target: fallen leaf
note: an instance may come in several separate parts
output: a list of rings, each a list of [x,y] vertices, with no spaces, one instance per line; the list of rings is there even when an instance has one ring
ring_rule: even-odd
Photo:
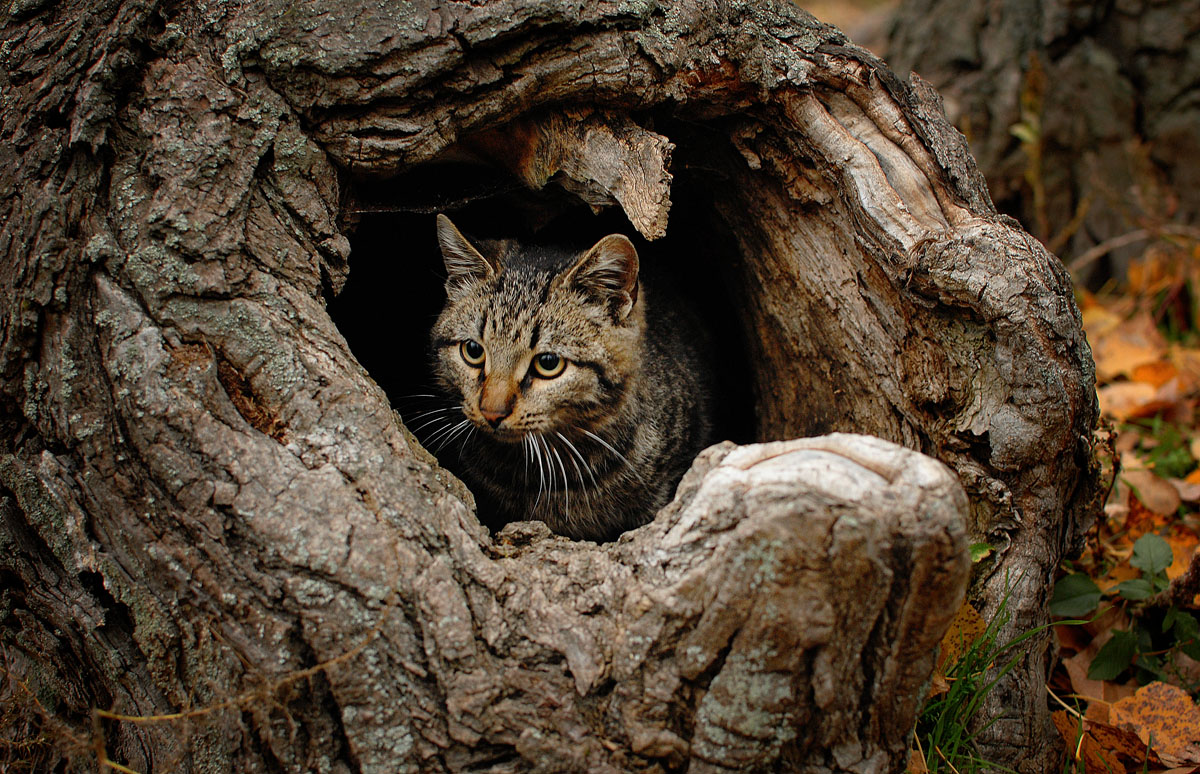
[[[1179,373],[1185,389],[1193,391],[1200,382],[1200,350],[1176,345],[1171,348],[1171,360]]]
[[[1072,760],[1083,761],[1086,774],[1116,772],[1125,770],[1116,755],[1105,750],[1084,728],[1084,721],[1064,710],[1052,712],[1052,719],[1056,728],[1067,743],[1068,753]]]
[[[909,757],[908,765],[906,769],[906,774],[928,774],[928,769],[923,755],[917,749],[911,749]]]
[[[1085,722],[1085,730],[1102,748],[1115,755],[1124,763],[1126,770],[1133,770],[1140,767],[1143,762],[1148,762],[1153,768],[1162,768],[1163,762],[1153,750],[1149,749],[1135,732],[1106,723],[1090,721]]]
[[[1123,524],[1127,519],[1130,513],[1130,507],[1123,503],[1112,502],[1107,504],[1104,509],[1105,519],[1114,521]]]
[[[1180,495],[1170,483],[1148,470],[1129,470],[1121,474],[1122,478],[1127,485],[1136,491],[1138,500],[1148,509],[1156,514],[1165,515],[1175,514],[1181,503]]]
[[[950,684],[946,677],[941,673],[940,669],[935,671],[931,677],[929,691],[927,695],[927,701],[950,692]]]
[[[1119,541],[1125,550],[1125,559],[1132,551],[1132,545],[1135,540],[1150,531],[1159,531],[1173,522],[1175,514],[1164,515],[1147,507],[1134,496],[1129,496],[1126,501],[1129,506],[1129,511],[1123,524],[1125,534],[1123,541]]]
[[[1060,650],[1069,650],[1076,653],[1085,649],[1094,635],[1084,627],[1077,625],[1055,625],[1054,630]]]
[[[977,611],[968,603],[964,603],[957,612],[941,642],[941,648],[937,668],[940,673],[945,666],[955,664],[972,644],[983,634],[987,627],[986,623]]]
[[[1148,383],[1157,388],[1165,384],[1171,380],[1179,377],[1179,370],[1173,363],[1167,360],[1161,360],[1153,362],[1141,364],[1133,368],[1131,374],[1131,379],[1136,382]]]
[[[1132,686],[1109,681],[1094,680],[1086,676],[1098,648],[1081,652],[1063,662],[1070,678],[1074,695],[1090,700],[1089,709],[1093,706],[1102,707],[1135,694],[1136,688]],[[1106,720],[1106,715],[1095,719]],[[1093,716],[1089,713],[1089,719]]]
[[[1108,723],[1109,719],[1109,704],[1101,701],[1091,701],[1088,705],[1084,715],[1087,720],[1099,722]]]
[[[1113,725],[1134,731],[1140,739],[1152,748],[1168,766],[1200,764],[1200,710],[1185,691],[1175,686],[1160,682],[1153,682],[1137,690],[1135,696],[1115,702],[1110,709],[1110,719]]]
[[[1097,397],[1101,414],[1117,421],[1125,421],[1131,419],[1152,416],[1169,406],[1158,398],[1159,388],[1144,382],[1123,381],[1107,384],[1097,389]]]
[[[1196,468],[1186,479],[1167,479],[1173,485],[1183,501],[1193,503],[1200,502],[1200,480],[1194,481],[1189,481],[1193,474],[1200,473],[1200,468]]]
[[[1134,426],[1122,430],[1116,437],[1113,448],[1116,453],[1123,456],[1127,453],[1133,452],[1140,444],[1144,437],[1143,433]]]
[[[1167,343],[1148,312],[1141,312],[1125,321],[1104,310],[1089,310],[1083,316],[1084,329],[1091,344],[1097,368],[1098,381],[1106,382],[1123,375],[1131,378],[1136,367],[1162,360],[1167,353]]]
[[[1172,564],[1165,570],[1169,580],[1173,580],[1187,572],[1200,544],[1200,539],[1190,532],[1179,530],[1168,535],[1166,539],[1172,550],[1173,558]]]

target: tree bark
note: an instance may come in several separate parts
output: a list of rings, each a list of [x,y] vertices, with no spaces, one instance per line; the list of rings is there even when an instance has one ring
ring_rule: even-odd
[[[1085,528],[1098,489],[1088,437],[1095,418],[1092,365],[1065,271],[1037,242],[995,211],[965,146],[926,85],[903,86],[878,60],[786,3],[753,8],[731,3],[458,4],[61,2],[12,4],[3,43],[0,365],[3,642],[28,690],[12,689],[85,770],[107,756],[137,771],[899,771],[937,643],[965,593],[968,541],[988,540],[998,549],[971,581],[982,606],[1009,602],[1009,634],[1041,623],[1052,569]],[[556,187],[598,209],[615,205],[651,240],[681,216],[727,253],[687,256],[728,278],[749,360],[755,445],[705,451],[657,520],[611,544],[573,543],[526,522],[490,536],[474,517],[470,494],[418,444],[353,354],[325,307],[348,277],[347,196],[429,164],[462,157],[497,162],[525,185]],[[1002,686],[988,713],[1027,770],[1045,769],[1044,637]],[[416,262],[419,249],[404,243],[389,261]],[[837,430],[873,435],[794,439]],[[426,329],[385,334],[424,340]]]
[[[1136,0],[1114,3],[1049,0],[965,4],[928,0],[904,0],[893,19],[887,58],[899,74],[914,70],[945,95],[951,120],[965,132],[997,203],[1068,260],[1082,257],[1099,244],[1144,229],[1147,237],[1178,234],[1178,225],[1200,222],[1200,179],[1193,161],[1200,150],[1200,122],[1196,86],[1200,68],[1196,42],[1200,36],[1200,2],[1159,3]],[[1121,275],[1129,257],[1144,249],[1145,240],[1101,253]],[[1080,264],[1080,271],[1102,265]]]

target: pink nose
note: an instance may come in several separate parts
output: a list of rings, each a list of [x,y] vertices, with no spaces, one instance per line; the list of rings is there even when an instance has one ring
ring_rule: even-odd
[[[484,418],[493,428],[497,428],[504,419],[512,413],[507,407],[499,411],[493,411],[481,408],[481,413]]]

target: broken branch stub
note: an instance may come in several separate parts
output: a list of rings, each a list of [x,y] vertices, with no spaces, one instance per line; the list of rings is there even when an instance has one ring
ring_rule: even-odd
[[[509,170],[533,189],[541,189],[553,180],[597,210],[614,205],[621,206],[631,224],[649,241],[666,235],[672,177],[669,171],[672,145],[665,137],[645,129],[622,114],[607,114],[573,109],[534,119],[523,119],[498,129],[482,132],[465,140],[462,145],[490,162]]]

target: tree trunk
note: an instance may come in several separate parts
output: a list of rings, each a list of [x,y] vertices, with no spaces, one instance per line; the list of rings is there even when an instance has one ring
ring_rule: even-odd
[[[3,35],[3,314],[0,320],[2,619],[13,697],[58,746],[85,770],[109,758],[137,771],[899,771],[939,640],[967,588],[967,542],[988,540],[997,551],[974,570],[973,593],[989,611],[1008,598],[1008,635],[1041,623],[1053,567],[1086,526],[1097,488],[1088,437],[1095,418],[1092,366],[1065,271],[1037,242],[995,212],[965,146],[926,85],[904,86],[872,56],[786,3],[753,8],[725,2],[453,5],[342,3],[14,2]],[[705,451],[655,522],[608,545],[572,542],[525,522],[491,536],[476,520],[470,494],[414,440],[379,383],[413,384],[405,347],[419,352],[427,335],[420,282],[438,259],[429,212],[509,207],[527,227],[564,213],[582,224],[578,203],[625,214],[673,273],[703,278],[733,370],[733,436],[764,443]],[[1005,682],[989,712],[1028,771],[1047,767],[1043,636]],[[379,268],[403,272],[376,303],[334,325],[331,298]],[[393,348],[378,372],[365,356],[380,340]],[[481,171],[501,166],[499,189]]]
[[[899,74],[915,70],[945,96],[951,120],[963,130],[1002,210],[1012,213],[1055,251],[1087,262],[1090,249],[1115,237],[1146,230],[1145,239],[1157,234],[1178,234],[1178,224],[1200,223],[1200,174],[1194,161],[1200,151],[1200,109],[1196,108],[1200,60],[1195,54],[1200,33],[1200,1],[1158,3],[1145,0],[1112,3],[1048,0],[966,4],[936,0],[903,0],[893,21],[887,59]],[[1144,249],[1144,241],[1091,255],[1114,259],[1111,266],[1121,273],[1130,256]]]

